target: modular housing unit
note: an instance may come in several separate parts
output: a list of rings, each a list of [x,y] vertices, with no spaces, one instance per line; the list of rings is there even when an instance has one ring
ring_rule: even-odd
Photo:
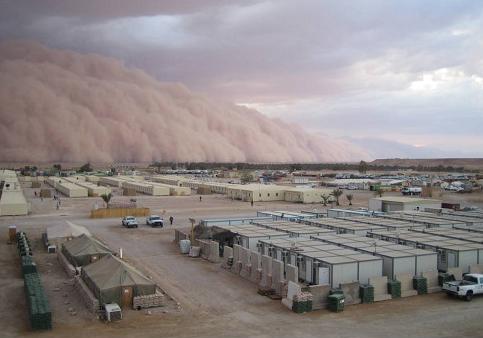
[[[247,216],[243,217],[223,218],[205,219],[201,220],[200,223],[201,224],[205,226],[228,225],[234,225],[249,224],[254,221],[271,221],[273,217],[269,216],[260,217],[256,216]]]
[[[111,193],[111,189],[107,187],[98,185],[81,179],[73,178],[66,178],[66,180],[79,186],[85,188],[88,192],[88,196],[93,197],[97,197],[102,196],[102,195]]]
[[[19,181],[15,172],[10,170],[0,170],[0,216],[8,216],[27,215],[30,210],[30,203],[28,203],[24,195]]]
[[[483,219],[481,218],[453,215],[449,214],[437,213],[439,214],[433,213],[423,212],[419,213],[415,213],[411,212],[413,213],[405,213],[405,214],[418,216],[420,215],[425,217],[452,222],[453,225],[458,223],[465,224],[469,226],[478,225],[483,225]]]
[[[281,238],[290,236],[286,233],[274,230],[263,228],[255,225],[249,224],[243,224],[239,225],[217,225],[212,228],[217,228],[232,233],[234,238],[234,243],[251,250],[257,251],[259,241],[264,240],[268,240],[274,238]]]
[[[371,216],[375,216],[373,215],[378,214],[381,212],[377,212],[365,210],[356,210],[346,209],[332,208],[327,211],[327,217],[331,218],[342,217],[352,217]]]
[[[479,233],[483,233],[483,226],[472,226],[460,225],[456,225],[452,228],[456,229],[463,230],[470,232]]]
[[[288,211],[257,211],[257,216],[268,216],[272,217],[273,220],[282,220],[297,221],[307,219],[311,219],[316,218],[316,215],[312,214],[304,213],[300,213]]]
[[[383,213],[376,216],[381,218],[390,219],[422,224],[428,228],[437,227],[448,227],[450,228],[456,225],[464,225],[461,222],[442,219],[430,217],[423,216],[422,214],[412,214],[397,212],[392,213]]]
[[[308,284],[327,284],[333,287],[339,287],[340,284],[353,282],[368,283],[369,278],[382,276],[382,258],[369,255],[350,249],[345,249],[338,246],[324,243],[319,241],[302,238],[295,241],[291,238],[287,239],[266,240],[260,241],[259,252],[268,255],[285,263],[297,266],[299,273],[299,279]]]
[[[359,251],[363,253],[379,257],[383,260],[383,275],[395,280],[395,276],[399,274],[411,274],[414,276],[424,272],[433,271],[437,271],[437,253],[433,251],[419,249],[408,246],[401,245],[381,240],[349,234],[328,234],[320,236],[311,236],[312,239],[317,240],[342,247]]]
[[[271,220],[267,221],[257,220],[253,220],[252,223],[253,224],[270,229],[288,233],[290,237],[309,237],[313,235],[320,235],[330,233],[334,233],[334,230],[325,229],[318,227],[311,226],[306,224],[287,221],[273,221]]]
[[[438,262],[437,266],[439,271],[446,271],[450,268],[460,268],[465,272],[469,272],[471,265],[483,263],[483,245],[481,244],[425,233],[406,230],[395,232],[384,232],[376,231],[368,233],[368,236],[379,239],[399,244],[412,246],[416,248],[435,251],[438,255]]]
[[[424,228],[425,225],[418,223],[410,222],[403,220],[397,220],[389,219],[374,217],[349,217],[347,218],[338,218],[347,221],[351,221],[359,223],[370,224],[380,226],[385,228],[391,231],[404,229],[419,228]]]
[[[163,180],[156,177],[152,177],[151,180],[154,184],[167,187],[169,188],[170,194],[172,196],[186,196],[191,195],[191,188],[187,187],[183,187],[178,185],[175,185],[164,183]]]
[[[137,192],[142,193],[147,195],[158,196],[168,196],[170,195],[170,191],[168,187],[159,185],[152,184],[144,182],[127,181],[123,181],[125,182],[122,182],[122,188],[129,189],[133,189]]]
[[[284,187],[285,191],[284,200],[289,202],[309,204],[314,203],[323,203],[322,195],[330,195],[333,190],[325,189],[304,188],[292,187]]]
[[[421,198],[406,197],[400,196],[385,196],[373,198],[369,200],[369,210],[380,211],[385,212],[402,211],[423,210],[426,208],[441,208],[442,201],[440,200]]]
[[[253,184],[249,184],[243,185],[234,184],[227,187],[227,196],[232,199],[237,200],[258,202],[263,201],[284,201],[284,187],[279,186],[275,185]]]
[[[88,190],[85,188],[70,182],[64,180],[64,181],[57,183],[55,189],[64,195],[73,198],[83,197],[87,197],[88,195]]]
[[[314,219],[303,221],[307,224],[324,228],[334,230],[339,234],[354,234],[362,236],[366,235],[368,231],[375,230],[382,230],[386,229],[378,225],[361,223],[334,218],[323,218],[321,219]]]
[[[471,232],[464,230],[452,228],[432,228],[430,229],[412,229],[415,231],[427,233],[459,240],[464,240],[470,242],[483,244],[483,233],[479,233]]]
[[[105,177],[101,177],[99,180],[100,183],[106,185],[113,186],[119,188],[123,187],[122,186],[122,184],[125,180],[121,178],[118,176],[107,176]]]

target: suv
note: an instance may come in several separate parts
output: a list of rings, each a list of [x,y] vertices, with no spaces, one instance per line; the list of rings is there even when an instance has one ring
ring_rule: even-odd
[[[163,227],[164,223],[163,219],[159,216],[155,215],[152,215],[146,218],[146,223],[147,225],[151,225],[153,227],[160,226],[158,227]]]
[[[138,223],[135,217],[131,216],[127,216],[122,219],[122,225],[128,228],[136,228],[138,227]]]

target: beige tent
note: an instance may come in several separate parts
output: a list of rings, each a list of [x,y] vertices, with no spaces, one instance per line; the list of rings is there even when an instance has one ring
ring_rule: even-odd
[[[101,304],[112,303],[116,303],[122,306],[132,306],[132,298],[136,296],[155,294],[156,288],[155,283],[146,277],[140,272],[120,259],[109,254],[98,261],[83,268],[81,276],[84,281],[89,288],[98,299]]]

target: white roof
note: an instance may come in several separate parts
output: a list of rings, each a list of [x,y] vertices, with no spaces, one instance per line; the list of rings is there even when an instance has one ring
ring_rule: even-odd
[[[86,236],[91,236],[90,232],[84,227],[79,225],[74,224],[68,221],[65,222],[67,223],[51,226],[47,228],[47,237],[49,240],[58,238],[75,237],[79,236],[83,234],[88,235]]]

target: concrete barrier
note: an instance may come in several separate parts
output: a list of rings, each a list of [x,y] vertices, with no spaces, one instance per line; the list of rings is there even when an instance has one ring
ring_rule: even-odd
[[[149,208],[101,208],[99,209],[91,210],[90,218],[121,218],[127,216],[142,217],[149,216],[151,213]]]
[[[250,263],[251,267],[250,274],[250,280],[255,283],[258,284],[260,280],[261,264],[261,256],[258,252],[252,251],[250,251]]]
[[[259,284],[259,288],[263,290],[266,290],[271,289],[272,281],[272,262],[273,258],[269,256],[265,255],[261,255],[261,268],[262,270],[261,275],[261,279]]]
[[[277,295],[281,295],[284,282],[285,282],[284,275],[284,265],[283,261],[275,260],[276,259],[272,260],[272,285],[271,287]]]
[[[388,285],[388,280],[386,276],[381,276],[383,277],[375,277],[369,278],[369,284],[373,286],[374,288],[374,302],[387,300],[392,299],[392,297],[388,292],[387,283]]]
[[[181,230],[175,229],[175,237],[174,241],[179,244],[180,240],[190,239],[188,238],[190,237],[188,233]]]
[[[223,251],[223,258],[222,267],[226,269],[231,269],[231,267],[228,263],[228,261],[231,259],[233,262],[233,248],[232,248],[228,246],[224,246]]]
[[[82,301],[88,310],[92,313],[96,313],[100,309],[99,302],[97,299],[84,282],[81,278],[77,276],[74,280],[74,287],[77,292],[80,296]]]
[[[396,280],[400,281],[401,285],[401,297],[407,297],[414,296],[418,294],[416,290],[414,290],[413,285],[413,275],[411,274],[399,274],[395,275]]]
[[[470,270],[469,268],[470,273],[483,274],[483,265],[479,264],[474,264],[476,265],[470,265]]]
[[[354,282],[350,283],[346,283],[340,284],[340,288],[341,288],[345,296],[345,305],[353,305],[361,303],[360,294],[360,286],[359,282]]]
[[[461,280],[463,275],[463,269],[461,268],[449,268],[447,271],[447,273],[452,274],[454,276],[455,280]]]
[[[312,309],[314,310],[327,308],[328,303],[328,299],[327,298],[329,294],[331,287],[328,285],[312,285],[308,287],[308,288],[313,297],[312,304]]]
[[[438,273],[437,271],[427,271],[429,272],[424,272],[423,271],[422,276],[427,279],[428,294],[429,293],[431,293],[440,292],[442,288],[439,286]]]
[[[289,281],[296,283],[298,283],[298,268],[299,267],[288,264],[286,267],[286,280]]]

